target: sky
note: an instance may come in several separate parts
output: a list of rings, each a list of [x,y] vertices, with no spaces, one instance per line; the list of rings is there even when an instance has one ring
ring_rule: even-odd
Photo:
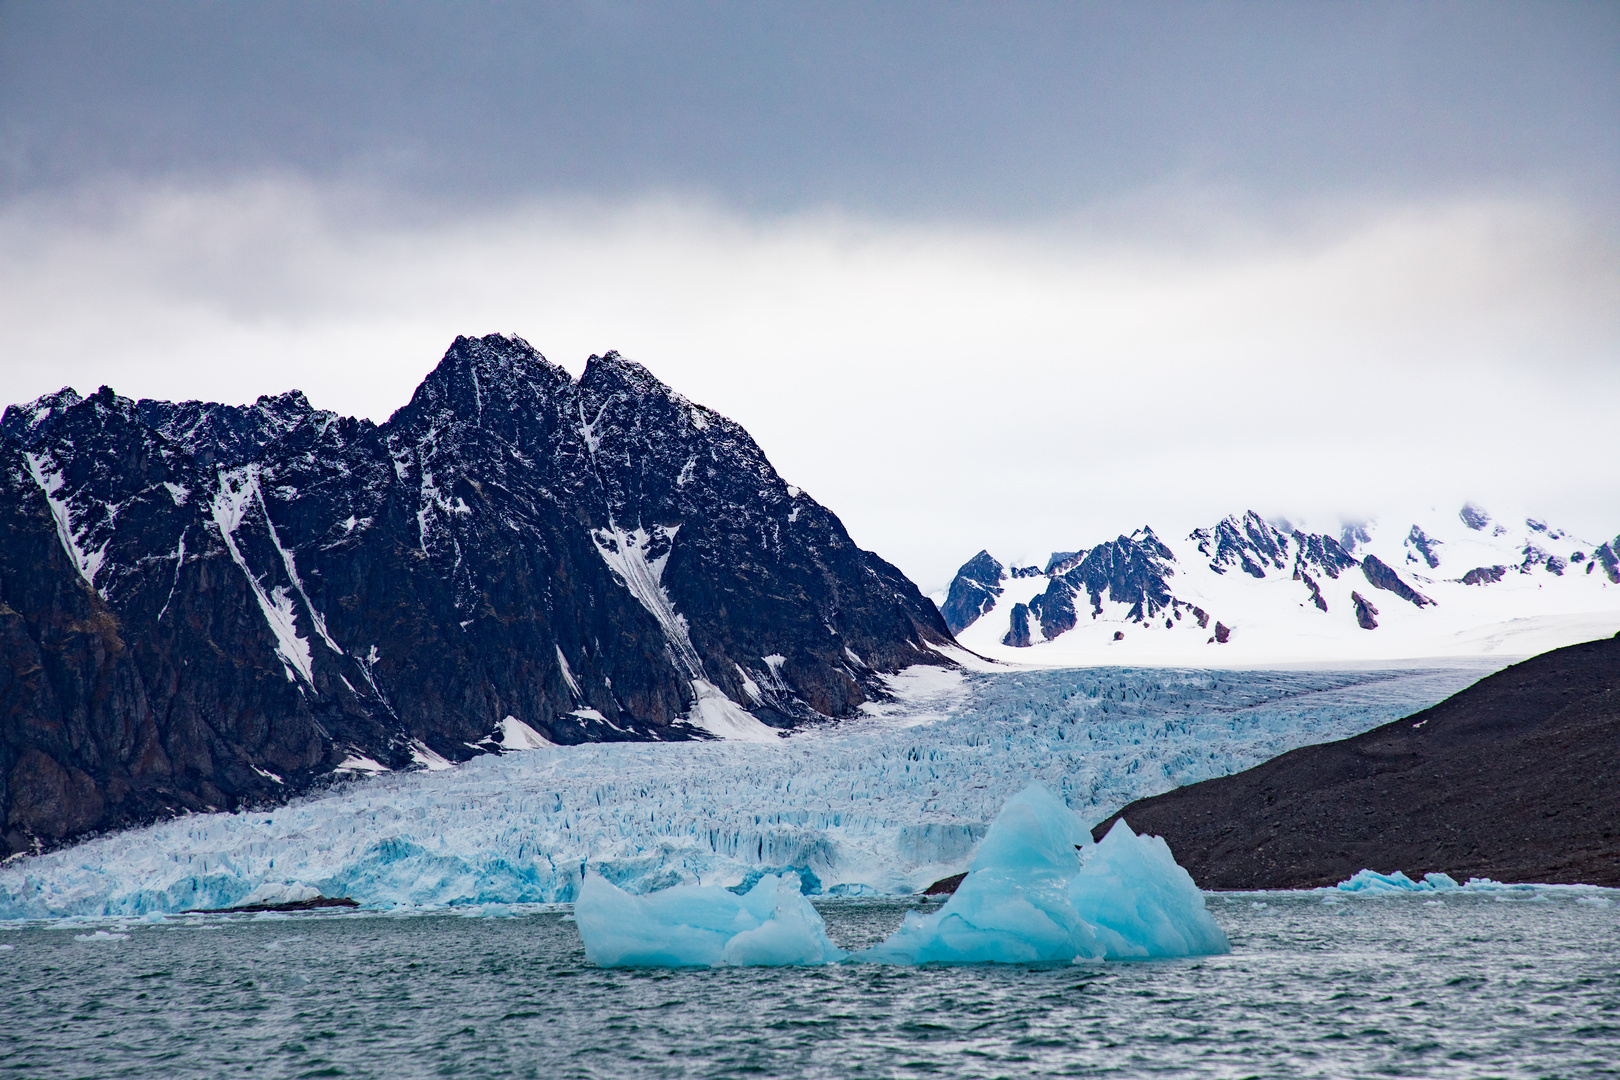
[[[1620,9],[1614,3],[1028,3],[126,4],[0,0],[0,402],[22,402],[65,385],[149,397],[243,401],[297,387],[319,407],[385,420],[461,333],[515,332],[576,374],[590,354],[617,348],[682,392],[747,426],[782,473],[839,514],[855,537],[933,591],[981,546],[1023,563],[1148,525],[1174,532],[1249,509],[1328,529],[1341,519],[1395,521],[1475,500],[1502,513],[1532,512],[1596,539],[1620,532]]]

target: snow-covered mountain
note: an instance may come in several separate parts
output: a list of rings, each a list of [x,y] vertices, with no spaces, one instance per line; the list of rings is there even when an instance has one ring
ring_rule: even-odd
[[[1581,539],[1535,518],[1499,521],[1473,504],[1423,522],[1343,524],[1335,533],[1315,533],[1250,512],[1174,539],[1147,528],[1072,552],[1054,552],[1044,565],[1008,566],[984,550],[965,563],[939,602],[945,621],[965,647],[994,658],[1043,664],[1169,662],[1193,664],[1388,659],[1467,655],[1524,655],[1620,631],[1620,538]]]
[[[836,516],[780,478],[742,427],[686,399],[616,353],[592,358],[578,382],[516,337],[458,338],[409,403],[381,426],[315,409],[296,391],[247,406],[126,400],[105,387],[85,400],[69,389],[5,411],[0,430],[0,853],[179,811],[237,807],[277,798],[332,772],[438,766],[483,752],[587,741],[776,737],[777,729],[850,714],[886,693],[880,675],[920,663],[949,665],[950,638],[936,608],[894,567],[854,545]]]

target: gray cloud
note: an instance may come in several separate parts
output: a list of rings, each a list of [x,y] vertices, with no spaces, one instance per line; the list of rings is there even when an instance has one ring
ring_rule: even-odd
[[[1049,214],[1161,185],[1219,189],[1262,201],[1367,190],[1403,198],[1466,189],[1477,194],[1540,192],[1600,201],[1620,195],[1620,13],[1613,3],[1042,3],[905,5],[866,3],[557,4],[43,3],[0,4],[0,191],[18,194],[122,176],[198,180],[278,172],[370,183],[450,202],[546,194],[627,197],[681,192],[753,212],[836,205],[860,213],[1012,219]]]
[[[1148,522],[1174,530],[1242,507],[1320,521],[1473,500],[1540,513],[1596,536],[1618,526],[1612,404],[1620,385],[1620,4],[1596,3],[441,4],[0,3],[0,402],[59,388],[240,401],[298,386],[321,406],[379,418],[401,404],[455,333],[516,331],[576,371],[588,353],[617,347],[753,431],[784,473],[842,514],[856,536],[932,588],[981,544],[1029,559]]]
[[[386,210],[386,198],[316,185],[264,182],[204,189],[153,188],[99,203],[42,199],[0,217],[0,400],[23,400],[70,382],[85,392],[104,382],[129,395],[240,401],[298,386],[319,406],[380,419],[400,406],[456,333],[516,331],[576,373],[589,353],[617,347],[690,396],[743,422],[785,474],[842,515],[856,537],[932,588],[983,543],[1030,558],[1146,524],[1177,530],[1247,507],[1331,526],[1339,515],[1390,515],[1473,499],[1541,514],[1590,538],[1620,529],[1612,402],[1620,399],[1620,243],[1612,226],[1549,202],[1461,200],[1325,208],[1305,229],[1213,218],[1195,243],[1100,230],[912,225],[820,213],[760,219],[674,201],[592,205],[544,200],[424,223]]]

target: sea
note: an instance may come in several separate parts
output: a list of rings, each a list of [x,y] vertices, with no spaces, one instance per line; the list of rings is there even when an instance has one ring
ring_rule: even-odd
[[[1232,942],[1231,954],[1175,961],[902,967],[852,963],[810,968],[602,970],[588,964],[567,905],[482,905],[473,909],[160,916],[9,921],[0,932],[0,1077],[71,1078],[520,1077],[524,1078],[825,1077],[1482,1077],[1566,1078],[1620,1076],[1620,890],[1556,887],[1484,893],[1365,895],[1330,890],[1207,895],[1209,908]],[[834,943],[855,950],[887,936],[908,911],[939,903],[917,899],[816,898]]]

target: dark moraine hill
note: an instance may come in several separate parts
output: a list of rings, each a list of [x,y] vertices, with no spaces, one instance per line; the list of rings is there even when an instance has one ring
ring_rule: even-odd
[[[1619,637],[1557,649],[1498,672],[1423,712],[1342,741],[1300,748],[1245,772],[1188,786],[1131,804],[1093,830],[1099,839],[1120,815],[1135,829],[1163,836],[1200,886],[1212,889],[1300,888],[1334,884],[1363,868],[1419,874],[1440,870],[1460,879],[1481,875],[1504,881],[1620,885],[1620,641]]]
[[[270,803],[337,773],[440,766],[485,752],[588,741],[775,737],[774,730],[850,715],[885,690],[880,674],[918,663],[947,665],[952,639],[938,612],[897,569],[854,544],[835,515],[779,476],[746,431],[613,353],[592,358],[577,381],[517,337],[459,338],[407,405],[381,425],[317,410],[297,391],[247,405],[128,400],[105,388],[85,399],[69,389],[5,411],[0,423],[0,857],[175,813]]]

